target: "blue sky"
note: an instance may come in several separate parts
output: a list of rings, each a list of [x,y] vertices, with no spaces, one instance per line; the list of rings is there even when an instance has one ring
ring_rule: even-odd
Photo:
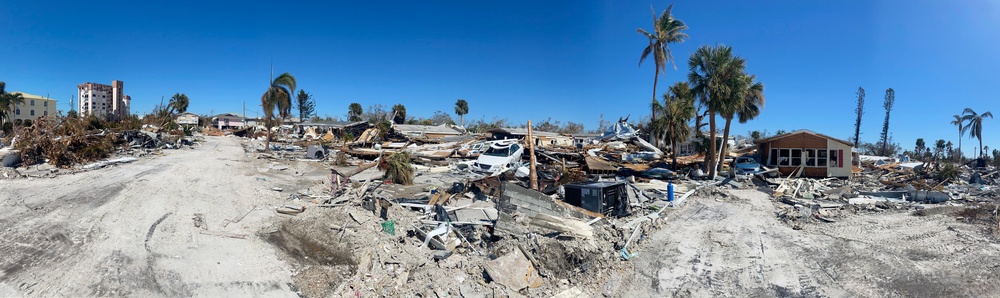
[[[125,81],[125,92],[133,97],[133,113],[146,113],[164,97],[183,91],[191,98],[190,111],[203,114],[240,111],[245,100],[249,116],[255,114],[268,79],[269,63],[273,60],[275,72],[291,72],[301,88],[315,95],[319,115],[343,116],[350,102],[407,105],[408,114],[429,117],[437,110],[452,113],[455,100],[462,97],[470,103],[468,119],[506,118],[515,123],[551,119],[581,123],[593,129],[602,113],[607,120],[630,114],[635,118],[647,115],[653,79],[652,63],[638,67],[638,57],[646,42],[635,30],[650,27],[650,3],[660,12],[671,2],[629,1],[378,2],[365,1],[308,3],[240,1],[156,2],[107,1],[92,5],[55,1],[12,1],[0,11],[0,76],[10,89],[54,97],[65,111],[77,84],[89,81],[108,84],[114,79]],[[917,137],[957,141],[957,129],[947,123],[964,108],[1000,112],[995,71],[1000,68],[1000,3],[986,0],[952,1],[911,1],[675,1],[674,15],[688,24],[689,41],[671,46],[678,66],[660,77],[660,92],[686,76],[688,55],[699,45],[730,44],[765,85],[766,104],[762,116],[748,124],[733,124],[733,132],[808,129],[845,139],[853,134],[855,92],[860,85],[867,93],[861,141],[877,140],[884,116],[882,101],[886,87],[897,91],[889,127],[896,141],[909,150]],[[1000,149],[1000,119],[988,119],[984,125],[984,145]],[[966,139],[962,144],[968,156],[976,140]]]

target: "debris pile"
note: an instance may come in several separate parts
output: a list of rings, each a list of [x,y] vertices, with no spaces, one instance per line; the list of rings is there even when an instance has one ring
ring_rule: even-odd
[[[956,206],[965,206],[974,210],[995,206],[1000,196],[997,175],[1000,171],[993,167],[973,167],[968,165],[938,164],[915,162],[885,162],[880,158],[877,162],[866,162],[856,169],[851,179],[828,178],[824,179],[794,178],[802,168],[785,178],[769,178],[757,176],[759,185],[771,192],[776,201],[783,203],[777,216],[796,227],[805,222],[835,222],[838,218],[852,214],[892,211],[913,211],[918,214],[928,207],[941,204]]]
[[[10,141],[11,146],[0,149],[0,157],[4,162],[3,167],[18,167],[19,176],[40,177],[51,177],[65,170],[73,171],[93,169],[115,164],[134,161],[135,158],[157,153],[160,149],[175,149],[194,146],[197,139],[190,137],[185,137],[179,128],[175,134],[162,133],[154,126],[140,127],[137,119],[128,119],[120,121],[106,121],[93,117],[81,118],[66,117],[62,118],[39,118],[30,125],[18,128]]]
[[[370,128],[353,140],[320,141],[311,137],[298,138],[279,135],[267,149],[263,138],[249,138],[244,141],[245,152],[271,164],[265,171],[289,169],[289,164],[314,161],[329,170],[329,176],[307,187],[291,188],[288,201],[274,208],[275,213],[287,218],[286,225],[322,223],[321,229],[344,246],[357,261],[338,286],[317,292],[300,287],[304,292],[326,296],[398,296],[416,293],[422,296],[495,296],[615,295],[623,277],[618,274],[631,266],[628,260],[641,253],[647,237],[661,227],[665,212],[697,191],[722,193],[715,184],[691,180],[664,167],[663,154],[637,137],[637,131],[623,121],[611,129],[606,142],[596,137],[581,145],[545,144],[483,136],[428,137],[443,128],[428,128],[420,135]],[[327,284],[333,274],[309,274],[318,280],[296,282],[305,284]],[[315,264],[299,265],[298,270],[314,270]],[[265,233],[288,233],[280,227]],[[535,153],[534,172],[528,155]],[[327,152],[318,158],[308,151]]]

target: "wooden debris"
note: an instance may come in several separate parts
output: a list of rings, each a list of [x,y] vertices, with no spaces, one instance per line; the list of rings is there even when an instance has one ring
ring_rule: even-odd
[[[593,227],[584,222],[572,219],[565,218],[561,218],[542,213],[538,213],[530,219],[530,224],[536,226],[549,229],[560,232],[564,234],[568,234],[585,239],[593,239],[594,237]]]

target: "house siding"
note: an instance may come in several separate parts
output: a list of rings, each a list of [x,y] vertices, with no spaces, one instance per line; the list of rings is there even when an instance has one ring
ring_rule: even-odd
[[[761,162],[766,165],[770,166],[771,154],[772,149],[802,149],[802,159],[801,163],[806,164],[805,159],[808,153],[805,149],[828,150],[828,154],[835,154],[836,158],[828,158],[827,166],[804,166],[802,176],[813,177],[849,177],[851,174],[851,166],[853,159],[851,156],[851,146],[844,144],[839,141],[807,133],[798,133],[788,136],[758,144],[758,152],[761,157]],[[778,171],[783,175],[789,175],[799,168],[799,166],[778,166]]]

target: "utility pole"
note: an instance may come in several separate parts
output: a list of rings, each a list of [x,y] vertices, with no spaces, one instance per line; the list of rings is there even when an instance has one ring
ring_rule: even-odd
[[[70,103],[70,111],[74,111],[75,107],[74,106],[74,101],[75,95],[71,95],[71,99],[69,105]]]

